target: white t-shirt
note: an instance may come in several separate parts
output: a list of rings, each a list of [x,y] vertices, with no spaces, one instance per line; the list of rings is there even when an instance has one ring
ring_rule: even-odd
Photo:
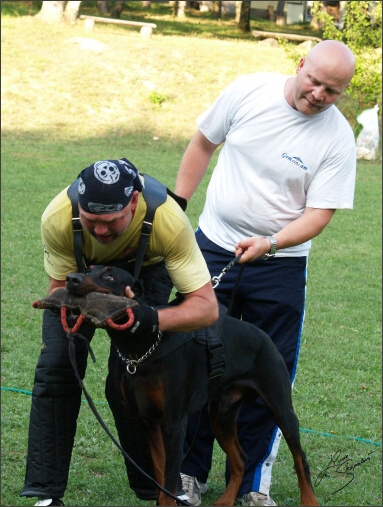
[[[266,73],[255,73],[238,78],[226,88],[208,110],[196,119],[199,130],[214,144],[224,143],[208,187],[205,205],[198,224],[208,239],[231,252],[239,240],[256,235],[266,236],[274,234],[302,215],[306,207],[329,209],[353,208],[356,166],[356,152],[354,135],[347,121],[334,105],[316,116],[306,116],[289,106],[284,96],[284,85],[291,76]],[[311,245],[311,240],[300,245],[276,251],[278,256],[307,256]]]

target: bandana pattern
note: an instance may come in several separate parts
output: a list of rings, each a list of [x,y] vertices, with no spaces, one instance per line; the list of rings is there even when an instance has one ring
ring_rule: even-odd
[[[119,212],[123,209],[130,203],[134,190],[142,191],[142,185],[138,171],[134,165],[125,158],[117,160],[107,160],[97,161],[82,171],[79,176],[78,192],[80,205],[84,211],[94,214],[110,214]]]

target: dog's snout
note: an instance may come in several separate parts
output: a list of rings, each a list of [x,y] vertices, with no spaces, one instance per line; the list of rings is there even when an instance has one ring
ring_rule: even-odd
[[[66,278],[66,285],[71,287],[75,287],[80,286],[84,279],[84,275],[80,273],[71,273],[73,274],[69,274]]]

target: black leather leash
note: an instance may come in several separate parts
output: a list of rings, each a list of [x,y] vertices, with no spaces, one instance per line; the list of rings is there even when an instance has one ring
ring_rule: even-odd
[[[67,335],[70,361],[74,371],[77,380],[93,413],[104,430],[124,456],[139,472],[151,481],[154,485],[156,487],[176,501],[177,505],[189,506],[193,505],[181,499],[169,491],[164,488],[159,484],[138,465],[126,452],[112,434],[106,425],[93,402],[92,398],[87,391],[78,371],[75,354],[75,350],[74,337],[77,336],[85,341],[89,352],[92,358],[93,362],[95,362],[95,357],[88,341],[84,336],[77,332],[77,333],[72,334],[72,329],[69,329]]]
[[[220,282],[222,277],[239,261],[242,256],[242,252],[221,271],[220,275],[212,277],[213,289],[214,289],[218,286]],[[230,315],[239,283],[245,264],[241,264],[236,280],[229,302],[227,314]]]

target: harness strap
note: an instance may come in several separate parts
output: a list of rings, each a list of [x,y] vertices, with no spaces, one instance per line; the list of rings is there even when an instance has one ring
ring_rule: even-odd
[[[208,378],[211,380],[222,375],[226,365],[225,356],[223,352],[223,344],[219,337],[213,336],[207,336],[207,346],[209,354],[209,364],[210,370]]]
[[[79,218],[78,203],[78,178],[70,186],[67,191],[67,193],[71,201],[72,205],[72,224],[74,236],[74,253],[78,271],[84,273],[86,270],[83,258],[82,249],[82,226]]]
[[[134,283],[138,278],[151,232],[155,213],[157,207],[164,203],[167,197],[167,191],[166,186],[161,183],[157,180],[148,175],[145,175],[144,187],[142,192],[147,204],[147,211],[142,226],[140,239],[135,262],[133,278],[134,278]]]
[[[225,368],[226,363],[223,344],[219,337],[221,333],[219,332],[207,334],[207,345],[209,356],[209,368],[210,366],[209,377],[210,381],[222,375]],[[219,284],[222,277],[238,262],[242,255],[241,253],[223,269],[220,275],[212,278],[213,288],[216,288]],[[235,285],[233,289],[227,310],[227,315],[230,315],[233,305],[240,278],[245,264],[242,264],[239,271]],[[208,387],[211,388],[211,382]],[[221,317],[221,310],[220,315]]]
[[[211,326],[193,331],[195,342],[206,347],[209,369],[208,375],[209,383],[209,392],[211,389],[212,384],[214,384],[214,380],[218,380],[222,374],[226,366],[226,361],[224,351],[224,345],[220,338],[222,333],[223,321],[224,317],[227,313],[226,307],[220,304],[219,305],[219,316],[217,321]]]

